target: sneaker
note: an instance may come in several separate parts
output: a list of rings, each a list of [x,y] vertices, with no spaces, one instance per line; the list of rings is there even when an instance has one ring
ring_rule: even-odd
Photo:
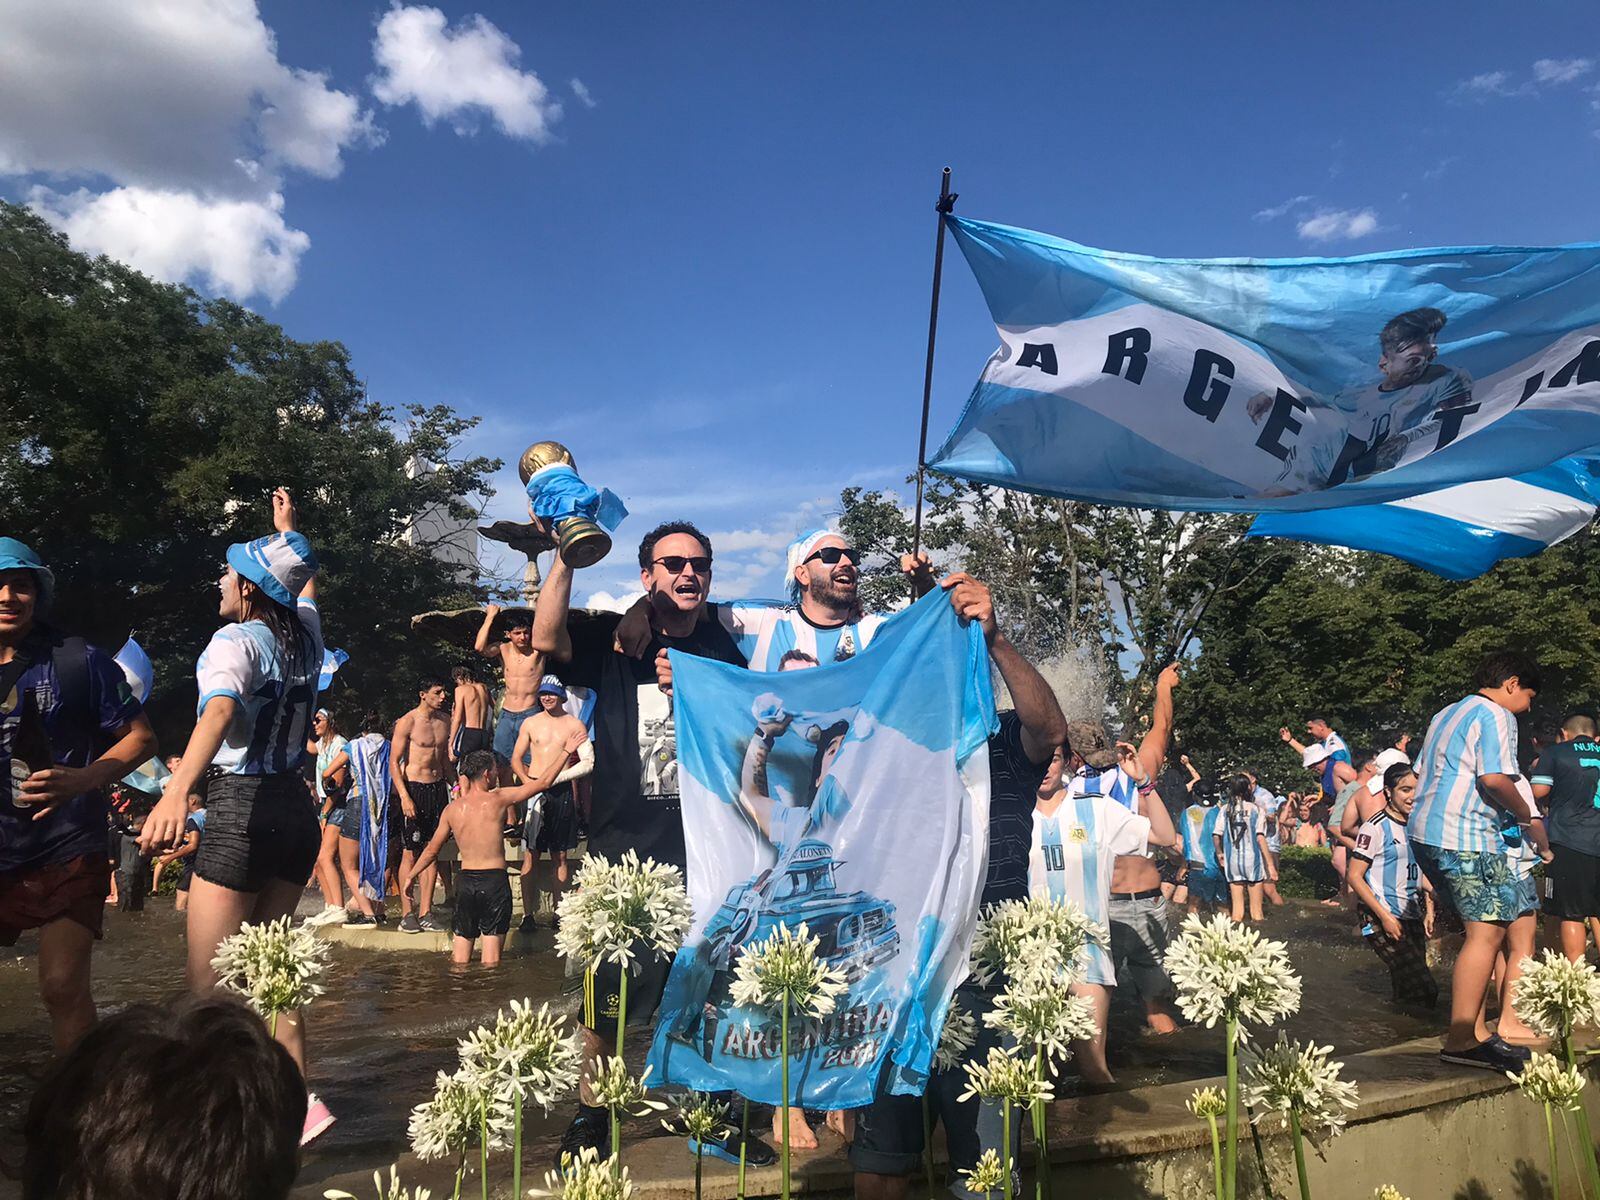
[[[706,1155],[737,1165],[740,1160],[740,1137],[737,1130],[731,1130],[722,1138],[701,1143],[695,1139],[689,1139],[687,1143],[690,1154],[698,1153],[702,1148]],[[777,1154],[772,1148],[752,1134],[745,1142],[745,1165],[752,1168],[772,1166],[777,1160]]]
[[[445,927],[435,922],[431,913],[422,916],[418,922],[418,929],[422,932],[442,932]]]
[[[375,927],[379,923],[375,917],[358,912],[349,914],[344,922],[346,927]]]
[[[328,925],[345,923],[349,915],[346,909],[342,906],[328,905],[321,911],[307,918],[303,924],[308,927],[319,927]]]
[[[562,1168],[564,1156],[571,1155],[575,1160],[585,1148],[591,1148],[603,1156],[609,1150],[609,1130],[605,1110],[599,1110],[599,1116],[588,1113],[581,1106],[562,1136],[555,1155],[555,1164],[558,1170]]]
[[[1449,1064],[1489,1070],[1502,1074],[1519,1074],[1527,1061],[1526,1052],[1518,1053],[1516,1048],[1507,1045],[1492,1035],[1488,1040],[1469,1049],[1457,1051],[1440,1050],[1440,1061]]]
[[[422,932],[422,926],[418,918],[413,914],[408,914],[402,917],[398,925],[398,932],[405,934],[417,934]]]
[[[307,1110],[300,1145],[304,1147],[329,1129],[337,1119],[315,1093],[307,1093]]]
[[[517,933],[525,935],[531,934],[537,930],[536,917],[532,914],[527,914],[522,919],[517,928]]]
[[[1524,1065],[1532,1059],[1532,1049],[1526,1046],[1512,1044],[1506,1041],[1497,1033],[1492,1033],[1488,1039],[1488,1043],[1493,1043],[1499,1051],[1519,1058]]]

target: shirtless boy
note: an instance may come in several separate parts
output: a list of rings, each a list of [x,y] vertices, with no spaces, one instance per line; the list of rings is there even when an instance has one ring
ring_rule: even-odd
[[[537,757],[528,782],[520,787],[497,787],[497,765],[492,754],[481,749],[463,756],[460,766],[460,795],[448,805],[428,845],[401,877],[402,892],[408,888],[413,878],[430,869],[446,839],[454,835],[459,849],[461,872],[452,927],[452,962],[462,964],[470,962],[474,940],[482,937],[481,961],[486,967],[498,964],[512,914],[512,900],[506,868],[503,835],[507,810],[552,784],[577,746],[576,738],[548,747]]]
[[[487,686],[477,681],[469,665],[461,664],[453,670],[452,677],[456,685],[452,707],[449,761],[455,764],[468,753],[479,749],[487,750],[493,748],[490,726],[492,703]]]
[[[538,907],[538,861],[541,853],[548,853],[553,861],[553,878],[550,890],[557,905],[570,877],[568,854],[578,847],[578,812],[574,781],[591,774],[595,757],[583,720],[564,711],[568,693],[555,676],[545,676],[536,693],[541,710],[522,723],[513,752],[512,769],[524,780],[532,774],[528,764],[542,762],[549,747],[571,743],[576,747],[552,785],[529,804],[524,833],[525,851],[520,869],[524,915],[520,932],[532,932]]]
[[[532,648],[532,614],[524,610],[515,610],[506,617],[504,642],[493,640],[494,628],[501,611],[500,606],[489,604],[485,611],[485,618],[475,640],[475,650],[485,658],[500,663],[504,679],[501,713],[494,730],[493,751],[503,767],[511,762],[521,724],[539,710],[536,692],[544,672],[545,655]],[[511,774],[507,771],[502,773],[502,782],[510,782]]]
[[[438,869],[432,865],[419,873],[411,870],[421,852],[432,839],[449,799],[447,754],[450,732],[445,710],[447,693],[442,682],[427,676],[419,682],[419,705],[399,719],[393,731],[390,765],[391,780],[399,798],[404,819],[401,869],[404,879],[416,874],[420,886],[414,908],[407,884],[401,887],[402,918],[398,928],[403,934],[439,930],[430,916]]]

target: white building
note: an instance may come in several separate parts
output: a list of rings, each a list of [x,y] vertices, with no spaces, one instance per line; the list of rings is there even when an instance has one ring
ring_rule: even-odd
[[[402,536],[407,544],[429,547],[438,560],[457,567],[463,576],[477,576],[481,571],[477,518],[462,520],[453,516],[441,505],[420,514],[409,522]],[[414,458],[407,463],[408,477],[415,478],[436,468],[423,460]]]

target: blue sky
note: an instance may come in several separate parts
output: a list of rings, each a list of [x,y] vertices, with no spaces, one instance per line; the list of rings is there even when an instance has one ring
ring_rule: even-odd
[[[298,336],[342,339],[379,401],[447,404],[484,419],[469,448],[508,459],[541,436],[566,441],[590,481],[616,489],[634,510],[616,553],[579,590],[619,595],[636,583],[627,547],[654,520],[687,515],[714,535],[722,594],[775,594],[785,542],[835,509],[842,485],[895,486],[914,465],[938,170],[953,165],[960,212],[1118,249],[1190,255],[1344,254],[1402,245],[1592,240],[1600,145],[1600,9],[1588,4],[1507,5],[1055,4],[452,4],[389,9],[381,4],[170,0],[128,7],[79,0],[20,0],[0,15],[0,194],[34,202],[84,244],[254,304]],[[948,259],[930,441],[938,444],[996,341],[976,288],[958,257]],[[508,466],[491,513],[513,516],[523,504]]]

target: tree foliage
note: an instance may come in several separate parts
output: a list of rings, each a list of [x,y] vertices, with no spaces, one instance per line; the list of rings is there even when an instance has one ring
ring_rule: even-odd
[[[88,259],[27,209],[0,203],[0,531],[34,545],[57,572],[59,623],[113,649],[133,631],[158,667],[153,711],[167,748],[180,746],[194,709],[193,661],[218,623],[216,582],[227,544],[270,532],[270,491],[285,484],[298,496],[302,525],[323,564],[321,598],[327,642],[351,654],[329,699],[353,720],[361,707],[411,703],[417,673],[446,666],[446,648],[411,636],[409,614],[474,598],[479,581],[461,577],[423,545],[405,540],[415,518],[441,509],[461,518],[477,515],[497,461],[460,455],[458,441],[476,422],[442,406],[407,406],[399,423],[393,410],[370,399],[338,341],[300,342],[246,308],[152,280],[108,258]],[[419,461],[435,470],[409,471]]]

